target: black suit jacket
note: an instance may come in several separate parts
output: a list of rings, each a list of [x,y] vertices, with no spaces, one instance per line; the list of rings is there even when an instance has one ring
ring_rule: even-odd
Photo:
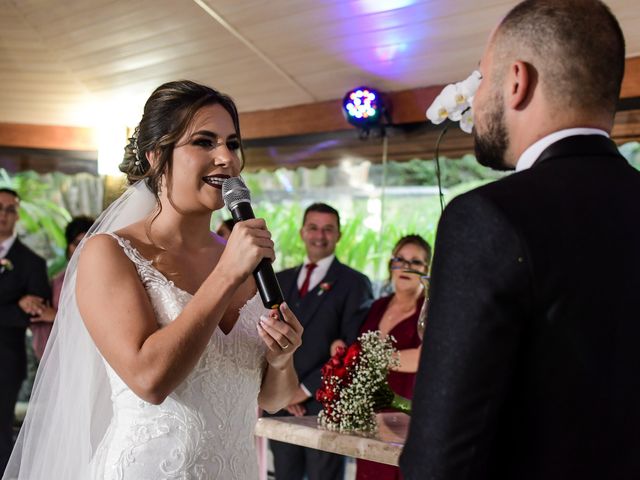
[[[439,225],[432,274],[428,320],[414,398],[414,407],[409,436],[401,458],[401,467],[406,479],[545,479],[640,479],[640,238],[640,173],[629,165],[609,139],[594,135],[563,138],[545,150],[533,167],[460,196],[447,207]]]
[[[21,242],[17,238],[5,257],[13,263],[13,270],[6,270],[0,274],[0,350],[8,350],[20,353],[17,365],[11,365],[18,373],[23,372],[26,364],[25,345],[25,332],[30,322],[30,316],[19,307],[18,302],[25,294],[32,294],[50,300],[51,292],[48,280],[45,260],[36,254]],[[1,368],[11,368],[4,364]]]
[[[304,328],[302,344],[294,354],[294,365],[300,381],[314,396],[321,383],[321,368],[329,358],[330,344],[337,339],[343,339],[348,345],[356,339],[373,297],[370,281],[365,275],[350,268],[334,259],[322,281],[301,299],[298,293],[297,280],[301,266],[285,270],[277,274],[284,296],[290,307],[296,315]],[[308,414],[313,415],[319,413],[321,406],[313,397],[304,403]],[[323,291],[319,286],[324,283],[330,286],[329,290]],[[280,411],[281,416],[288,413]]]

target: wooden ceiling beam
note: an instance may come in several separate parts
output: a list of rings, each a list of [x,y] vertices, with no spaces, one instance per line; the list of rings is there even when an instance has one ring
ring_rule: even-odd
[[[90,128],[79,127],[23,124],[5,123],[0,123],[0,147],[45,149],[50,150],[96,151],[97,145],[94,130]]]
[[[243,136],[247,140],[295,136],[332,132],[352,129],[342,115],[341,100],[327,101],[261,111],[245,112],[240,114]],[[7,147],[61,150],[93,151],[97,150],[97,142],[95,132],[89,128],[78,127],[0,123],[0,146]],[[443,86],[432,86],[388,93],[391,105],[391,116],[394,124],[403,124],[419,122],[426,122],[425,111],[441,90]],[[640,97],[640,57],[626,59],[626,69],[621,94],[622,99]]]
[[[625,73],[622,84],[621,91],[621,99],[629,98],[640,97],[640,56],[631,58],[627,58],[625,64]]]
[[[344,118],[341,106],[342,99],[268,110],[240,113],[243,138],[252,139],[289,136],[311,134],[353,129]],[[428,107],[444,86],[432,86],[388,93],[391,105],[391,116],[394,124],[402,124],[420,122],[426,122],[425,112]],[[621,99],[640,97],[640,57],[626,59],[625,72],[621,93]]]

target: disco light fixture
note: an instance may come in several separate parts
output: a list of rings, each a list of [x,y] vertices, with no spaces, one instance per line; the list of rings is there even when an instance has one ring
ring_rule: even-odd
[[[372,88],[361,86],[350,91],[344,96],[343,103],[343,112],[348,122],[359,129],[368,130],[372,127],[381,124],[384,111],[384,106],[382,96],[379,92]]]

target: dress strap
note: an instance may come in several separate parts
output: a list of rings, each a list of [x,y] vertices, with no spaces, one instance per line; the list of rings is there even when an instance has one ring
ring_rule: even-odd
[[[132,245],[130,241],[112,232],[104,232],[100,234],[106,234],[114,238],[123,249],[124,252],[127,256],[134,264],[141,280],[143,284],[147,288],[157,286],[169,285],[173,288],[177,288],[172,281],[168,280],[153,264],[152,260],[149,260],[142,256],[138,250]]]
[[[105,234],[110,236],[115,239],[122,248],[124,252],[131,261],[138,267],[148,267],[152,265],[152,261],[144,258],[134,246],[132,246],[130,241],[120,236],[113,232],[104,232],[100,234]]]

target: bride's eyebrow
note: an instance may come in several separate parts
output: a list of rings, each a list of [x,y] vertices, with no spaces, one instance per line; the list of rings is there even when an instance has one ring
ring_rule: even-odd
[[[217,139],[221,137],[215,132],[210,131],[206,130],[198,130],[200,131],[193,132],[191,136],[192,138],[198,136],[202,136],[209,137],[213,139]]]
[[[199,135],[209,137],[213,139],[218,139],[222,137],[217,133],[212,131],[204,130],[200,130],[195,132],[191,135],[192,138]],[[234,132],[228,136],[228,139],[237,138],[237,134]]]

